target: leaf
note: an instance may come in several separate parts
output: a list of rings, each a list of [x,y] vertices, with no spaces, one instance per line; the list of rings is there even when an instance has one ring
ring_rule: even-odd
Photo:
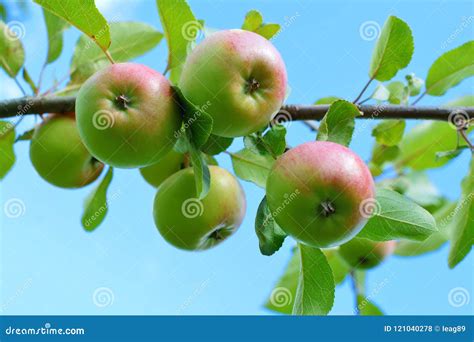
[[[210,173],[209,168],[202,152],[198,150],[191,142],[189,150],[192,164],[194,173],[196,189],[196,197],[200,200],[204,198],[208,194],[210,187]]]
[[[412,73],[405,76],[408,86],[407,85],[408,89],[409,96],[414,96],[419,95],[424,84],[424,80],[420,78],[416,77],[414,73]]]
[[[349,273],[350,269],[349,265],[345,262],[339,254],[337,248],[332,248],[330,249],[326,249],[322,250],[332,270],[334,279],[335,285],[341,284]]]
[[[256,217],[255,222],[255,230],[259,240],[259,246],[260,250],[263,255],[269,256],[273,254],[280,249],[287,235],[279,226],[275,221],[269,208],[266,201],[266,197],[264,197],[261,202],[258,208]]]
[[[449,224],[452,228],[452,234],[451,245],[448,260],[448,264],[450,268],[454,268],[457,264],[461,262],[471,250],[474,243],[474,157],[471,157],[470,167],[468,175],[462,180],[462,192],[461,197],[456,207],[453,212],[452,222]]]
[[[380,308],[379,308],[367,298],[366,297],[362,295],[358,295],[357,298],[357,304],[359,311],[360,315],[367,316],[376,316],[383,315],[383,313]]]
[[[300,315],[325,315],[329,313],[334,303],[335,293],[335,284],[332,270],[323,253],[320,249],[313,248],[299,243],[301,262],[301,266],[293,311],[293,314]]]
[[[433,233],[437,231],[435,220],[429,212],[404,196],[394,191],[386,189],[377,189],[375,201],[367,203],[361,206],[360,210],[367,214],[372,214],[366,225],[358,235],[358,237],[362,237],[377,241],[386,241],[403,238],[413,240],[424,240]]]
[[[321,98],[317,100],[316,100],[314,104],[317,105],[322,105],[327,104],[329,105],[339,100],[343,100],[341,98],[334,96],[328,96],[326,97]]]
[[[345,100],[339,100],[332,103],[328,111],[320,123],[317,140],[322,141],[330,141],[347,146],[350,144],[355,126],[355,118],[361,114],[355,105]]]
[[[245,148],[231,155],[232,162],[235,174],[240,178],[254,183],[260,187],[265,188],[268,175],[275,160],[271,156],[267,155],[258,154],[246,148]]]
[[[252,31],[253,32],[259,27],[263,24],[263,18],[260,12],[256,10],[251,10],[246,14],[242,28],[244,30]]]
[[[284,153],[286,149],[286,128],[282,125],[273,125],[265,134],[263,137],[263,141],[266,146],[273,156],[278,156]]]
[[[384,84],[380,83],[380,85],[379,83],[371,96],[372,99],[379,101],[386,101],[388,100],[390,96],[390,92],[389,90]]]
[[[435,96],[441,96],[445,94],[447,90],[457,85],[464,79],[474,75],[474,41],[470,41],[462,45],[441,55],[432,65],[429,70],[426,80],[426,93]]]
[[[394,146],[398,144],[402,139],[406,124],[404,120],[384,120],[374,127],[372,132],[372,136],[374,136],[377,142],[382,145],[389,146]]]
[[[216,155],[226,150],[232,144],[233,140],[233,138],[222,137],[211,134],[210,135],[206,142],[201,146],[201,150],[205,153],[212,155]]]
[[[51,63],[58,59],[62,51],[63,45],[63,31],[70,26],[68,22],[48,11],[43,8],[43,13],[48,35],[48,52],[47,56],[46,63],[47,64]]]
[[[446,202],[442,207],[435,211],[433,215],[436,221],[439,231],[430,235],[426,240],[419,242],[421,241],[400,240],[397,244],[395,252],[396,255],[409,257],[421,255],[438,249],[448,241],[450,237],[450,231],[448,223],[456,205],[456,203]]]
[[[374,146],[372,153],[371,162],[375,164],[376,165],[381,166],[386,162],[392,161],[392,160],[396,159],[400,152],[400,149],[396,146],[391,146],[381,145],[376,143]]]
[[[105,19],[95,6],[94,0],[71,0],[67,1],[59,0],[33,0],[47,10],[58,16],[77,28],[94,41],[103,51],[107,51],[111,42],[109,26]]]
[[[126,62],[142,55],[156,47],[162,39],[163,35],[153,27],[143,23],[137,22],[114,22],[110,24],[110,33],[112,42],[108,51],[115,62]],[[71,80],[70,84],[81,84],[92,75],[96,72],[110,65],[106,55],[96,46],[90,43],[88,37],[83,35],[79,39],[76,44],[71,64]]]
[[[16,159],[14,151],[13,146],[15,139],[15,131],[14,127],[10,122],[4,121],[0,121],[0,180],[4,178],[10,170],[14,164]]]
[[[258,28],[255,32],[256,33],[260,35],[269,40],[274,36],[280,31],[280,26],[279,24],[271,23],[272,24],[268,23],[270,24],[265,24]]]
[[[14,78],[18,73],[24,63],[25,55],[23,46],[19,37],[2,21],[0,21],[0,65],[10,77]]]
[[[84,211],[81,220],[83,228],[88,231],[93,231],[101,224],[104,219],[106,215],[108,210],[107,191],[113,177],[113,168],[110,166],[105,176],[98,185],[86,199],[84,206]]]
[[[272,291],[265,307],[273,311],[289,315],[292,313],[297,288],[300,269],[300,252],[298,248],[295,248],[292,256],[286,268],[282,277],[281,277]]]
[[[35,129],[36,128],[32,128],[32,129],[26,131],[20,135],[16,138],[15,142],[20,141],[26,141],[31,140],[32,137],[34,133]]]
[[[23,68],[23,70],[22,75],[25,82],[29,85],[32,92],[36,94],[37,92],[37,88],[34,82],[26,68]]]
[[[407,104],[409,95],[408,87],[406,87],[404,83],[397,81],[393,82],[391,82],[387,85],[387,89],[389,92],[389,96],[388,101],[392,104],[403,105]]]
[[[387,81],[394,77],[398,71],[406,67],[410,62],[414,49],[414,43],[410,27],[402,20],[394,16],[390,16],[385,23],[380,34],[373,52],[370,67],[369,75],[372,79],[376,79],[380,81]]]
[[[464,95],[449,102],[444,105],[444,107],[469,106],[474,106],[474,95]]]
[[[198,37],[199,31],[203,30],[202,24],[196,19],[189,6],[185,0],[158,0],[156,1],[162,26],[164,31],[168,46],[168,60],[166,69],[171,71],[171,76],[170,78],[173,83],[177,83],[181,72],[182,66],[186,59],[188,52],[188,45],[194,41]]]

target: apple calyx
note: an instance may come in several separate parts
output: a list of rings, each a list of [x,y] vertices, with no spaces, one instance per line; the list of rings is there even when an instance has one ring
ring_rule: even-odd
[[[122,109],[127,109],[129,104],[130,100],[126,95],[122,94],[119,94],[115,99],[115,101],[118,107]]]
[[[248,80],[247,85],[246,92],[250,94],[254,93],[255,91],[259,89],[260,85],[260,83],[253,77]]]
[[[322,209],[322,213],[324,217],[328,217],[333,214],[335,213],[335,209],[334,205],[330,200],[326,200],[326,201],[321,202],[320,206]]]

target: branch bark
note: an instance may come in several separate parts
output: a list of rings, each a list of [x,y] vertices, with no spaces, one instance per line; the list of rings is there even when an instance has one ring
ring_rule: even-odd
[[[358,117],[358,119],[409,119],[442,120],[447,121],[450,115],[454,112],[460,112],[467,117],[465,119],[469,120],[474,120],[474,107],[457,107],[447,108],[428,106],[419,107],[411,106],[399,106],[382,104],[380,105],[362,105],[358,106],[360,110],[364,115]],[[66,113],[74,111],[75,103],[75,97],[45,96],[47,97],[24,97],[11,99],[0,101],[0,118],[5,118],[32,114],[55,113]],[[329,105],[286,105],[282,107],[280,114],[294,121],[299,120],[321,120],[327,112]]]

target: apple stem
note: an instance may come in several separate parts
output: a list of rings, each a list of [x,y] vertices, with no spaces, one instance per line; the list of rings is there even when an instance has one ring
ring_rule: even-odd
[[[334,213],[335,213],[335,208],[332,202],[328,200],[323,202],[319,205],[323,208],[322,212],[325,218],[326,217],[327,217]]]

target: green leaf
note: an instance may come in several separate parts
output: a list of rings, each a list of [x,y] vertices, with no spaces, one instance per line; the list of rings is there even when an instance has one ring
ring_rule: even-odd
[[[194,41],[198,37],[199,33],[203,28],[202,24],[196,19],[189,6],[185,0],[156,0],[162,26],[164,31],[168,46],[168,60],[166,69],[171,71],[171,76],[170,78],[173,83],[177,83],[181,72],[182,66],[186,59],[188,52],[188,45]]]
[[[284,153],[286,149],[286,128],[282,125],[273,125],[265,134],[263,137],[263,141],[265,145],[272,155],[273,156],[278,156]]]
[[[396,255],[409,257],[421,255],[438,249],[448,241],[450,237],[450,231],[448,223],[456,205],[456,203],[446,202],[442,207],[435,211],[433,215],[436,221],[439,231],[430,235],[426,240],[419,242],[421,241],[400,240],[397,245],[395,252]]]
[[[440,96],[445,94],[447,90],[457,85],[464,79],[474,75],[474,41],[470,41],[462,45],[441,55],[433,64],[430,68],[426,80],[426,93],[435,96]]]
[[[330,141],[347,146],[350,144],[355,126],[355,118],[361,114],[355,105],[345,100],[339,100],[332,103],[328,111],[320,123],[317,140],[322,141]]]
[[[263,18],[260,12],[256,10],[251,10],[246,14],[242,28],[244,30],[252,31],[253,32],[259,28],[263,23]]]
[[[449,102],[444,105],[444,107],[469,106],[474,106],[474,95],[464,95]]]
[[[385,101],[389,100],[390,96],[390,92],[389,90],[384,84],[380,83],[380,85],[379,83],[371,96],[372,99],[379,101]]]
[[[389,146],[377,144],[375,144],[373,149],[372,152],[371,162],[378,166],[382,166],[385,162],[388,162],[393,160],[396,159],[400,152],[400,151],[398,146]]]
[[[113,168],[110,166],[105,176],[98,185],[86,199],[84,206],[84,211],[81,220],[83,228],[88,231],[93,231],[101,224],[105,217],[108,210],[107,191],[113,177]]]
[[[320,249],[313,248],[299,243],[301,262],[301,266],[293,311],[293,314],[300,315],[327,315],[330,311],[334,303],[335,293],[335,284],[332,270],[323,253]]]
[[[108,51],[115,62],[124,62],[140,56],[153,49],[161,40],[163,35],[154,28],[146,24],[138,22],[114,22],[110,24],[110,32],[112,43]],[[83,82],[97,71],[111,65],[106,56],[98,47],[91,44],[87,36],[81,36],[77,42],[71,64],[71,84],[79,84]]]
[[[413,240],[424,240],[433,233],[437,231],[435,220],[429,212],[406,197],[394,191],[386,189],[377,189],[375,201],[370,201],[361,205],[360,210],[367,215],[371,215],[369,220],[358,236],[377,241],[386,241],[403,238]]]
[[[226,150],[232,144],[233,140],[233,138],[222,137],[211,134],[210,133],[209,137],[205,143],[201,146],[201,150],[205,153],[209,154],[210,155],[216,155]]]
[[[275,221],[269,208],[266,201],[266,197],[264,197],[261,202],[258,208],[256,217],[255,222],[255,230],[259,240],[259,246],[260,250],[263,255],[269,256],[273,254],[280,249],[287,235],[279,226]]]
[[[292,313],[298,284],[298,280],[300,269],[300,252],[298,248],[295,248],[292,256],[285,270],[283,275],[279,280],[270,295],[265,307],[273,311],[288,315]]]
[[[471,158],[469,173],[462,181],[462,192],[461,197],[456,207],[453,212],[452,222],[449,224],[452,228],[452,234],[451,245],[448,260],[449,267],[453,268],[464,259],[471,250],[474,243],[474,157]]]
[[[389,92],[389,97],[388,99],[389,103],[399,105],[403,105],[407,104],[409,95],[409,91],[407,85],[406,87],[404,83],[397,81],[393,82],[391,82],[387,85],[387,89]]]
[[[334,96],[328,96],[326,97],[321,98],[317,100],[316,100],[314,104],[317,105],[322,105],[327,104],[329,105],[339,100],[343,100],[341,98]]]
[[[379,308],[367,298],[366,297],[362,295],[358,295],[357,298],[357,304],[359,311],[360,315],[367,316],[374,316],[383,315],[383,313],[380,308]]]
[[[34,82],[26,68],[23,68],[23,70],[22,75],[25,82],[29,85],[32,92],[36,94],[37,92],[37,88]]]
[[[26,141],[31,140],[32,137],[34,133],[35,129],[36,128],[32,128],[32,129],[26,131],[20,135],[15,139],[15,142],[20,141]]]
[[[406,67],[410,62],[414,49],[414,43],[410,27],[402,20],[394,16],[390,16],[385,23],[380,34],[373,52],[370,67],[369,75],[372,79],[376,79],[380,81],[387,81],[394,77],[398,71]]]
[[[256,33],[260,35],[269,40],[274,36],[280,31],[280,25],[278,24],[272,23],[270,24],[266,24],[258,28],[255,32]]]
[[[58,0],[33,0],[39,5],[63,19],[80,30],[95,42],[103,51],[107,51],[110,45],[111,41],[108,23],[95,6],[94,0],[72,0],[68,1]]]
[[[414,96],[419,95],[424,84],[424,83],[423,79],[416,77],[414,73],[412,73],[405,76],[408,86],[407,85],[408,89],[409,96]]]
[[[0,65],[10,77],[14,78],[18,73],[24,63],[25,53],[20,38],[2,21],[0,21]]]
[[[4,121],[0,121],[0,180],[3,179],[10,170],[14,164],[16,159],[14,151],[13,146],[15,139],[15,133],[14,126],[9,122]]]
[[[58,59],[62,51],[63,45],[63,31],[70,26],[68,22],[48,11],[43,8],[43,13],[48,35],[48,52],[47,56],[46,63],[47,64],[51,63]]]
[[[7,17],[7,13],[5,5],[2,3],[0,3],[0,20],[6,20]]]
[[[372,134],[375,138],[377,142],[382,145],[389,146],[394,146],[398,144],[402,139],[406,124],[404,120],[384,120],[374,127]]]
[[[267,155],[258,154],[246,148],[245,148],[236,153],[232,153],[231,156],[233,166],[235,174],[240,178],[254,183],[260,187],[265,188],[268,175],[275,160],[271,156]]]
[[[332,270],[334,279],[335,285],[341,284],[349,273],[350,269],[349,265],[345,262],[339,254],[337,248],[332,248],[330,249],[326,249],[322,250]]]
[[[205,158],[202,152],[196,148],[193,144],[190,144],[190,155],[194,173],[196,189],[196,197],[200,200],[204,198],[208,193],[210,189],[210,171]]]

